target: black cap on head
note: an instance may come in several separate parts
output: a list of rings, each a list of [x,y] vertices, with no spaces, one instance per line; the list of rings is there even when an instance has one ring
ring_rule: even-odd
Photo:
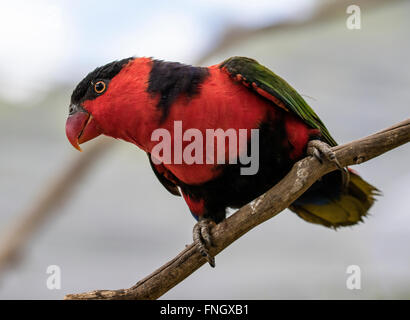
[[[118,61],[114,61],[103,66],[97,68],[91,72],[77,85],[72,94],[71,99],[71,104],[79,104],[84,101],[96,98],[98,95],[93,90],[89,90],[91,83],[100,80],[104,80],[108,82],[120,72],[124,66],[134,59],[134,57],[130,57]]]

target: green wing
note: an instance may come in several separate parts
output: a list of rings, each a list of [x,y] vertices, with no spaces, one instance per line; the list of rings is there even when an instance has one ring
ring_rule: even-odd
[[[225,70],[233,77],[242,82],[266,98],[276,103],[277,99],[282,102],[286,108],[300,117],[306,123],[313,128],[319,129],[324,140],[331,146],[338,145],[332,137],[323,123],[317,115],[301,96],[283,79],[267,68],[258,63],[256,60],[244,57],[232,57],[223,62],[220,67]]]

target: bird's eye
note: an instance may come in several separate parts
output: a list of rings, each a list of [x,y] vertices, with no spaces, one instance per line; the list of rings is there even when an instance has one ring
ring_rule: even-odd
[[[99,94],[100,94],[105,91],[106,87],[106,85],[104,81],[99,81],[94,84],[94,91]]]

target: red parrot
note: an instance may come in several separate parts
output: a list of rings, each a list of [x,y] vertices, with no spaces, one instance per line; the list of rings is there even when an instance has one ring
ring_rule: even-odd
[[[337,145],[320,119],[304,100],[287,82],[253,59],[242,57],[232,57],[219,64],[208,67],[197,67],[174,62],[166,62],[149,58],[138,58],[132,57],[107,64],[92,71],[80,82],[72,93],[66,129],[68,139],[74,147],[80,150],[79,145],[102,134],[126,141],[136,145],[147,153],[155,175],[167,190],[173,194],[184,198],[193,216],[199,221],[194,228],[194,238],[201,252],[213,267],[214,261],[207,251],[212,242],[209,231],[213,224],[224,220],[227,207],[237,208],[245,205],[271,188],[289,172],[295,162],[309,154],[316,156],[319,160],[325,157],[337,162],[330,148]],[[322,177],[291,205],[290,209],[306,221],[334,228],[359,223],[372,205],[378,190],[352,171],[341,168]],[[177,122],[181,123],[184,129],[194,128],[205,137],[208,129],[234,130],[239,137],[241,128],[247,130],[246,141],[252,150],[251,129],[258,129],[258,171],[254,174],[241,174],[242,163],[228,163],[175,161],[178,154],[191,142],[185,140],[178,142],[174,129]],[[172,139],[168,142],[174,161],[159,163],[151,154],[158,143],[158,139],[153,139],[153,133],[159,128],[168,130]],[[238,158],[248,150],[240,147],[232,152],[227,146],[224,151],[226,158]],[[175,143],[181,143],[181,149],[177,148]]]

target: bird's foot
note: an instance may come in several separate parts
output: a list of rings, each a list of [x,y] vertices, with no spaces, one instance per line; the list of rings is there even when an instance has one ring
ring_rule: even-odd
[[[312,156],[316,158],[320,163],[323,163],[323,159],[332,162],[341,170],[342,174],[342,179],[343,179],[342,183],[345,188],[349,183],[349,171],[344,168],[340,165],[335,153],[328,144],[320,140],[312,140],[308,142],[307,150],[307,154]]]
[[[339,169],[343,169],[338,161],[334,152],[328,144],[319,140],[312,140],[308,142],[307,150],[307,154],[313,156],[321,163],[323,163],[323,159],[325,159],[332,162],[336,164],[336,165]]]
[[[211,267],[215,267],[215,259],[209,253],[209,248],[213,246],[212,239],[210,232],[212,228],[215,224],[211,219],[204,218],[200,218],[198,222],[195,225],[193,229],[193,237],[194,243],[197,247],[202,256],[204,256],[210,265]]]

